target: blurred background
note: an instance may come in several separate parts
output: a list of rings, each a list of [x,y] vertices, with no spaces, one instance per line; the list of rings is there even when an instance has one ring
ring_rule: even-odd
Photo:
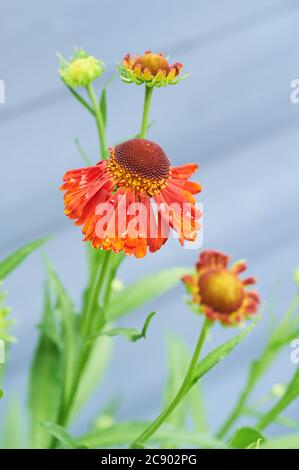
[[[274,297],[277,316],[282,315],[294,293],[293,270],[299,263],[298,211],[299,151],[299,106],[290,102],[291,81],[299,76],[299,2],[295,0],[252,0],[246,3],[235,0],[192,0],[166,2],[129,0],[122,2],[88,0],[84,1],[18,2],[1,2],[0,27],[0,77],[6,84],[6,104],[0,104],[0,211],[1,217],[0,258],[28,241],[50,234],[55,238],[44,248],[77,303],[85,280],[85,252],[80,232],[63,214],[62,194],[58,190],[65,170],[84,166],[74,143],[76,137],[93,160],[97,161],[97,137],[93,121],[71,96],[58,78],[56,51],[69,58],[75,46],[82,46],[90,53],[104,60],[108,68],[98,87],[115,72],[115,65],[127,52],[162,51],[174,61],[183,62],[190,77],[177,86],[155,90],[151,117],[155,122],[148,136],[163,147],[176,165],[195,161],[200,165],[199,179],[204,189],[199,199],[204,205],[204,248],[222,249],[235,259],[247,258],[250,275],[257,276],[259,289],[265,304],[263,319],[254,333],[203,380],[211,428],[215,429],[232,406],[245,379],[249,362],[262,349],[267,335],[269,306]],[[113,358],[102,387],[82,413],[74,428],[76,432],[84,431],[88,422],[112,396],[121,396],[118,419],[151,418],[159,411],[166,377],[165,333],[172,332],[184,338],[192,349],[200,326],[199,318],[189,311],[183,300],[184,290],[181,286],[121,321],[122,325],[141,327],[146,315],[154,308],[159,310],[150,327],[148,338],[135,344],[118,337],[114,342]],[[9,361],[5,400],[1,400],[0,417],[9,398],[16,396],[25,404],[28,369],[37,334],[35,325],[40,321],[44,272],[41,256],[37,253],[30,257],[4,284],[9,294],[7,301],[17,321],[14,331],[19,343],[12,347]],[[123,84],[117,77],[108,88],[108,136],[111,144],[139,130],[144,87]],[[128,259],[119,273],[125,285],[144,275],[169,266],[191,266],[199,253],[182,249],[176,240],[171,240],[161,251],[142,260]],[[256,396],[262,395],[277,382],[285,383],[294,369],[287,349],[256,391]],[[232,336],[236,331],[215,327],[207,350]],[[298,417],[298,410],[294,407],[288,411],[291,416]]]

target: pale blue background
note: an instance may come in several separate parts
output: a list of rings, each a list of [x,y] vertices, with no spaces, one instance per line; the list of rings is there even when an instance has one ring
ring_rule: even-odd
[[[293,295],[292,271],[299,264],[298,215],[299,146],[299,106],[290,102],[290,82],[299,76],[299,4],[297,0],[253,0],[244,3],[238,0],[132,1],[62,1],[42,2],[1,1],[0,30],[0,78],[6,82],[6,105],[0,105],[0,171],[1,257],[25,242],[52,233],[56,238],[45,248],[77,302],[85,277],[84,251],[80,233],[63,215],[62,197],[58,190],[62,176],[68,168],[82,166],[73,142],[77,136],[86,150],[96,160],[97,145],[94,124],[63,87],[57,75],[57,50],[69,57],[74,45],[82,46],[107,63],[106,79],[111,75],[115,64],[126,52],[163,51],[175,61],[182,61],[192,76],[178,86],[155,91],[151,117],[157,121],[150,131],[150,138],[160,143],[176,164],[195,161],[200,165],[199,179],[204,189],[200,201],[204,203],[204,247],[222,249],[236,258],[247,257],[251,273],[258,278],[261,295],[266,302],[263,322],[252,336],[204,380],[210,421],[215,428],[232,404],[245,378],[248,363],[261,349],[266,336],[267,304],[275,291],[279,316]],[[158,412],[166,375],[164,334],[170,330],[183,336],[192,348],[200,324],[181,299],[184,290],[180,287],[121,322],[131,326],[140,326],[146,314],[158,306],[159,314],[154,320],[147,340],[133,345],[117,338],[113,361],[103,387],[88,407],[77,426],[79,433],[107,399],[116,392],[122,392],[123,399],[118,418],[151,418]],[[13,347],[9,365],[7,395],[16,395],[25,400],[26,373],[36,337],[35,324],[39,321],[41,308],[41,291],[44,275],[40,254],[35,254],[7,280],[8,300],[17,319],[15,333],[20,342]],[[109,88],[109,119],[108,134],[110,144],[134,133],[139,126],[143,89],[125,84],[116,79]],[[171,241],[164,249],[142,261],[128,260],[120,276],[125,283],[163,267],[192,264],[197,253],[181,249],[176,241]],[[263,395],[275,382],[285,382],[294,369],[287,349],[257,392]],[[235,333],[216,327],[209,348]],[[296,406],[289,413],[298,418]]]

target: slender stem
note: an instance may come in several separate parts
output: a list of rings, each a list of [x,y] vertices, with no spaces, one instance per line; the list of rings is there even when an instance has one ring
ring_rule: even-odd
[[[88,95],[93,106],[98,133],[99,138],[100,150],[101,155],[103,159],[107,159],[108,156],[107,147],[106,133],[104,121],[94,90],[93,86],[91,83],[86,87]]]
[[[145,86],[144,106],[143,111],[142,122],[140,131],[139,136],[139,138],[145,138],[147,133],[148,125],[149,114],[151,101],[152,96],[154,87],[151,87]]]
[[[175,409],[184,398],[187,394],[193,385],[192,381],[193,379],[194,371],[198,363],[199,358],[202,348],[204,342],[211,322],[207,319],[205,319],[201,331],[196,347],[184,380],[177,394],[173,400],[162,412],[145,430],[132,444],[131,447],[135,448],[143,445],[160,427]]]

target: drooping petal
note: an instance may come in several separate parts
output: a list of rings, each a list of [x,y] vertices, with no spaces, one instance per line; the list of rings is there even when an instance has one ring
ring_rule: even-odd
[[[188,163],[190,164],[185,164],[181,166],[175,167],[172,168],[172,177],[178,179],[182,179],[186,180],[190,178],[198,169],[198,165],[194,163]]]
[[[201,216],[199,209],[195,207],[195,202],[190,193],[187,194],[174,185],[173,185],[171,179],[166,188],[153,198],[159,205],[159,211],[162,217],[178,234],[180,243],[184,245],[184,240],[193,241],[196,239],[198,229],[200,228],[198,221]]]

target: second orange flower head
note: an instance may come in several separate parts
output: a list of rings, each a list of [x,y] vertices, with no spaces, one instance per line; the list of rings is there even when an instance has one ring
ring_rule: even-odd
[[[192,299],[191,303],[196,310],[202,313],[211,320],[219,321],[224,325],[231,326],[236,325],[257,312],[260,301],[259,296],[256,291],[247,290],[246,287],[255,283],[255,279],[251,276],[241,280],[239,275],[247,269],[245,261],[239,261],[233,264],[232,268],[228,268],[229,258],[226,254],[217,251],[207,250],[200,254],[196,267],[196,273],[193,275],[188,275],[184,276],[183,280],[188,290],[192,295]]]
[[[176,84],[188,75],[178,77],[183,66],[183,64],[177,62],[173,64],[170,64],[165,56],[161,53],[158,54],[151,51],[147,51],[140,56],[136,54],[133,59],[129,53],[124,57],[123,62],[119,69],[120,76],[123,81],[127,83],[136,83],[138,86],[144,83],[149,87],[161,87]]]
[[[100,161],[96,166],[67,171],[62,188],[65,193],[64,198],[66,215],[75,220],[77,225],[83,225],[84,240],[90,240],[94,247],[117,252],[123,251],[128,255],[134,255],[139,258],[144,257],[148,251],[153,252],[159,250],[169,237],[169,231],[171,227],[177,232],[180,243],[184,245],[184,240],[192,241],[196,239],[201,214],[196,205],[194,195],[200,192],[201,188],[198,183],[189,181],[190,176],[197,170],[197,164],[187,164],[180,167],[172,167],[167,156],[161,147],[152,141],[144,139],[132,139],[110,148],[109,160]]]

